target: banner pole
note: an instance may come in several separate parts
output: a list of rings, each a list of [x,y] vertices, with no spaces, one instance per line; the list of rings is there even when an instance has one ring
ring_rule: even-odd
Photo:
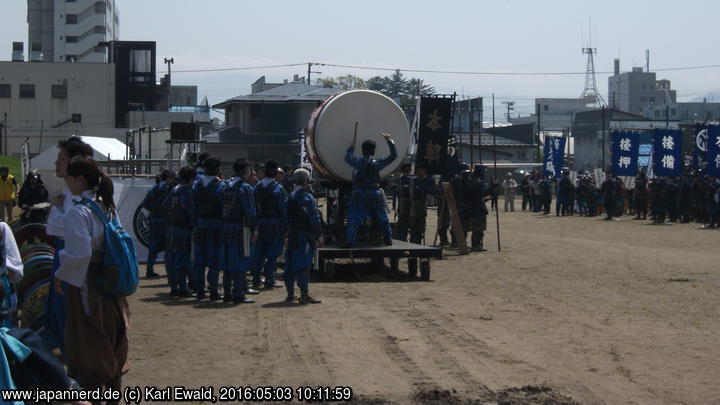
[[[493,149],[494,171],[494,181],[497,182],[497,151],[496,144],[495,111],[495,98],[494,93],[492,93],[493,113]],[[496,218],[497,240],[498,252],[502,251],[501,250],[500,223],[499,215],[499,204],[497,204],[495,210],[496,214]],[[491,187],[495,187],[494,183]]]

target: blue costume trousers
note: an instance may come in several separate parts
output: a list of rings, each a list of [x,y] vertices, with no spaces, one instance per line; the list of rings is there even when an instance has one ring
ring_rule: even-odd
[[[187,283],[187,279],[190,275],[192,269],[191,256],[189,251],[182,251],[174,252],[166,251],[165,256],[166,271],[168,276],[168,281],[172,291],[179,292],[184,292],[188,291]]]
[[[277,260],[282,251],[283,245],[283,239],[277,238],[279,239],[259,239],[256,241],[254,250],[255,264],[253,270],[253,284],[259,284],[261,272],[265,277],[265,285],[270,285],[275,283],[275,272],[277,268]]]
[[[354,201],[350,203],[350,208],[348,211],[348,221],[346,241],[350,245],[354,244],[357,239],[357,232],[360,225],[365,219],[366,217],[370,216],[382,226],[385,230],[385,242],[392,242],[392,229],[390,226],[390,221],[387,216],[387,211],[385,211],[385,205],[380,205],[363,203],[362,201],[358,202]]]
[[[294,296],[294,286],[296,281],[302,295],[307,295],[309,291],[309,271],[312,266],[315,253],[315,248],[313,243],[307,242],[294,247],[288,247],[285,256],[285,273],[284,280],[287,292],[289,296]],[[299,238],[291,233],[288,240],[309,240],[309,237],[303,238]]]
[[[247,280],[246,278],[247,270],[251,267],[252,261],[251,257],[244,257],[242,246],[231,245],[222,247],[223,253],[222,267],[224,271],[224,275],[223,280],[225,296],[227,297],[232,296],[233,299],[244,299],[247,287]]]
[[[216,245],[207,243],[198,243],[194,245],[195,288],[199,294],[204,293],[205,289],[205,268],[208,267],[207,280],[209,287],[211,293],[218,293],[219,271],[219,265],[220,247]]]
[[[154,272],[153,269],[158,254],[164,250],[165,238],[165,221],[161,221],[157,222],[154,222],[150,224],[149,244],[147,262],[147,273],[150,274]]]

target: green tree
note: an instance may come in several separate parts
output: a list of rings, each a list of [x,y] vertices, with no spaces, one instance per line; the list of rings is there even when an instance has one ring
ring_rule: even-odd
[[[349,74],[348,75],[340,76],[333,78],[322,78],[317,80],[317,84],[322,87],[331,88],[329,87],[339,88],[345,90],[359,89],[363,89],[367,88],[365,80],[357,76]]]
[[[333,88],[338,87],[338,83],[336,79],[332,78],[318,78],[316,81],[316,85],[325,88]]]

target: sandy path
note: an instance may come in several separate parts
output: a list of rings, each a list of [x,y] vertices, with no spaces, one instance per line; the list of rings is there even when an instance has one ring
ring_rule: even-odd
[[[125,385],[185,386],[308,385],[352,386],[355,394],[400,403],[420,402],[412,394],[433,389],[457,390],[452,399],[493,399],[496,391],[525,385],[546,386],[583,404],[720,404],[720,355],[716,335],[720,331],[719,264],[720,231],[699,230],[697,224],[653,226],[627,219],[607,223],[596,218],[560,218],[518,212],[502,215],[503,252],[497,253],[495,230],[489,230],[485,239],[489,252],[460,257],[449,251],[443,261],[433,261],[432,282],[385,281],[382,274],[363,266],[359,280],[346,271],[336,283],[319,280],[311,285],[312,293],[323,300],[323,304],[304,307],[282,305],[283,290],[261,293],[257,304],[234,306],[189,300],[170,300],[163,281],[143,281],[141,290],[131,298],[132,318],[131,352],[132,368]]]

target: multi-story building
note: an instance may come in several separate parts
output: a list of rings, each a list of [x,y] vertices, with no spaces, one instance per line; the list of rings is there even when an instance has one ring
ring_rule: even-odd
[[[94,62],[103,63],[108,61],[108,51],[101,43],[118,40],[119,34],[119,12],[115,0],[28,0],[28,45],[31,61],[58,62]]]
[[[278,159],[282,165],[298,165],[300,148],[299,141],[300,133],[306,126],[310,115],[321,102],[342,90],[337,88],[326,88],[305,84],[303,80],[296,75],[292,82],[277,85],[269,83],[262,77],[252,85],[253,93],[229,99],[213,106],[214,109],[225,109],[226,127],[203,137],[204,142],[203,150],[219,157],[230,173],[233,160],[243,158],[257,162],[263,162],[271,158]]]
[[[207,106],[168,111],[167,104],[168,97],[167,88],[156,83],[155,42],[131,42],[113,41],[105,48],[111,58],[109,63],[25,62],[21,60],[0,62],[0,135],[0,154],[19,155],[21,145],[28,141],[31,154],[39,153],[60,139],[73,134],[104,137],[113,137],[125,142],[127,133],[137,129],[151,127],[155,130],[170,128],[173,122],[196,122],[209,127],[209,110]],[[168,135],[160,131],[154,131],[151,139],[147,136],[138,141],[138,156],[154,158],[163,157],[167,147],[162,137]],[[196,102],[197,95],[191,91],[193,87],[179,88],[185,95],[185,101]]]
[[[716,102],[683,102],[668,104],[659,104],[647,105],[643,110],[643,115],[651,119],[663,119],[678,120],[682,122],[689,123],[703,122],[707,121],[720,120],[720,103]]]
[[[595,107],[588,106],[585,100],[578,98],[536,98],[534,103],[536,113],[526,117],[510,118],[510,122],[514,125],[527,124],[532,123],[536,124],[539,122],[541,131],[564,131],[571,128],[574,118],[577,113],[591,110]],[[538,120],[538,110],[541,118]]]
[[[614,71],[614,75],[609,77],[608,103],[610,108],[634,114],[643,114],[643,108],[649,105],[658,104],[671,104],[676,103],[676,91],[671,89],[671,84],[669,80],[657,80],[655,72],[647,72],[641,67],[633,67],[632,71],[620,73],[620,60],[615,58]]]

